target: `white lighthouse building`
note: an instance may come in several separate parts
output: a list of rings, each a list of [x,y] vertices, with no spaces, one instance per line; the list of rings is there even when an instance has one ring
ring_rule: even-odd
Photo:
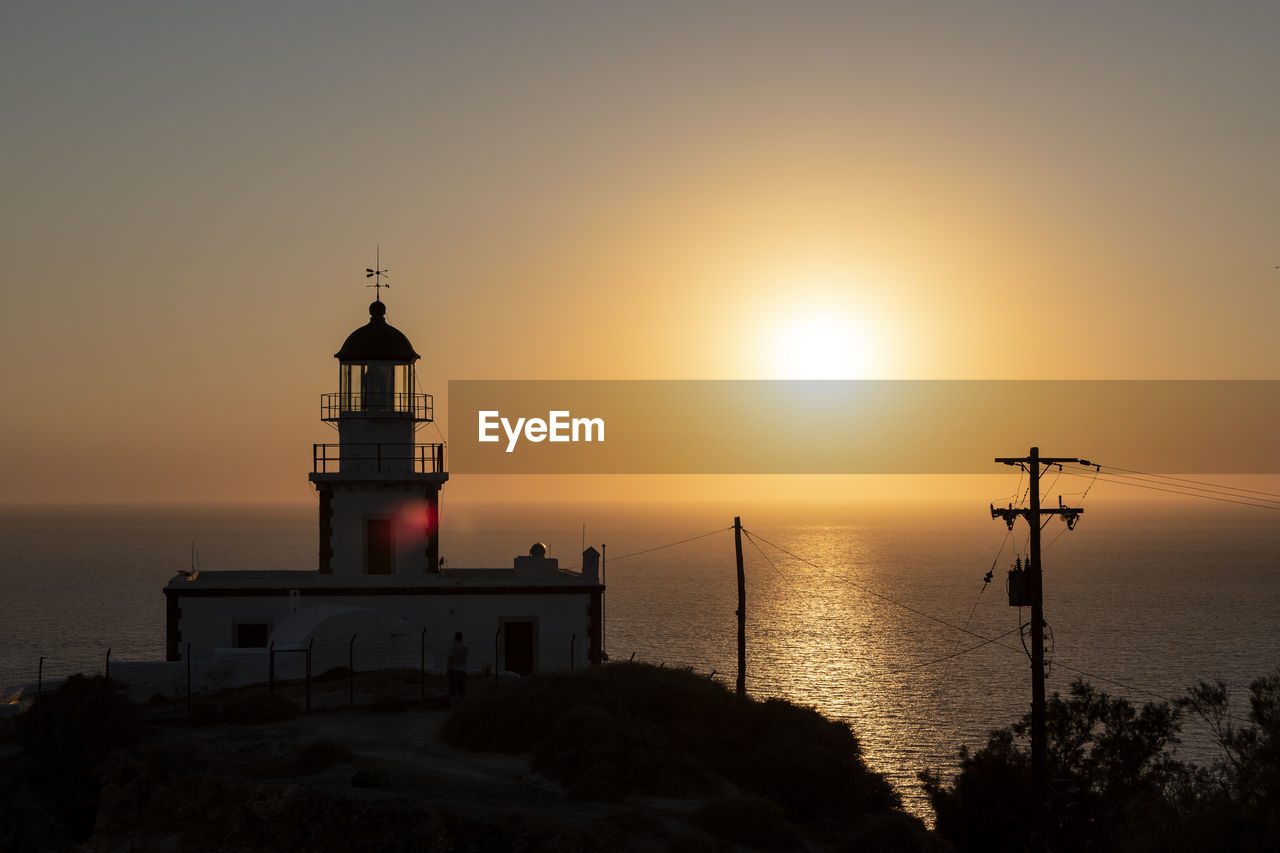
[[[443,670],[445,650],[455,631],[463,632],[471,648],[470,667],[519,673],[585,667],[601,661],[601,593],[598,551],[586,549],[580,570],[562,570],[539,543],[507,568],[442,568],[439,553],[440,492],[447,480],[444,444],[417,443],[415,430],[432,419],[432,397],[416,391],[415,364],[419,358],[408,338],[386,321],[386,306],[379,298],[369,306],[369,320],[350,334],[336,354],[339,365],[338,391],[321,395],[321,419],[337,427],[338,444],[314,444],[311,479],[318,496],[318,557],[316,571],[279,570],[184,572],[167,583],[166,656],[171,662],[190,659],[241,673],[230,680],[245,681],[244,671],[265,672],[269,651],[308,650],[313,672],[366,660],[379,667],[408,666]]]
[[[444,469],[444,444],[416,444],[416,427],[432,419],[432,397],[415,392],[415,362],[420,358],[405,335],[385,321],[386,306],[379,300],[370,304],[370,322],[351,333],[335,356],[339,361],[339,391],[322,395],[322,419],[338,426],[339,443],[314,445],[314,472],[309,476],[320,497],[320,529],[319,572],[353,578],[382,575],[421,576],[439,571],[438,521],[439,493],[448,476]]]

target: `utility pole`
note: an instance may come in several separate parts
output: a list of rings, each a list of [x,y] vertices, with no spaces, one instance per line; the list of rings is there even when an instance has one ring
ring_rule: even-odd
[[[1040,505],[1040,478],[1043,467],[1071,463],[1090,464],[1085,459],[1040,457],[1038,447],[1031,447],[1029,456],[1024,458],[995,458],[995,462],[1024,468],[1029,477],[1029,508],[991,508],[992,518],[1002,518],[1011,530],[1016,517],[1027,519],[1030,530],[1027,576],[1031,605],[1032,723],[1031,730],[1032,790],[1035,809],[1032,850],[1045,849],[1047,837],[1046,828],[1046,709],[1045,686],[1043,596],[1041,554],[1041,516],[1062,515],[1072,530],[1083,509],[1063,506],[1060,497],[1058,509],[1042,509]]]
[[[745,623],[746,604],[744,567],[741,536],[742,528],[740,517],[734,517],[734,523],[736,558],[738,605],[736,612],[737,618],[737,634],[738,668],[736,689],[737,695],[745,695],[746,668]]]

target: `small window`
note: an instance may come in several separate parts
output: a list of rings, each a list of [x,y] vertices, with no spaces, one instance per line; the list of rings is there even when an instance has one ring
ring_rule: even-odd
[[[364,382],[365,411],[370,412],[387,412],[393,410],[394,394],[394,378],[393,365],[385,363],[374,363],[366,366]]]
[[[344,412],[357,412],[362,410],[363,384],[362,380],[363,366],[359,364],[349,364],[343,363],[340,370],[340,410]]]
[[[392,574],[394,570],[394,549],[393,518],[371,518],[366,520],[365,540],[366,548],[366,573],[371,574]]]
[[[266,648],[268,644],[269,633],[269,625],[265,623],[240,623],[235,625],[235,638],[234,648]]]
[[[395,367],[394,410],[401,412],[413,412],[413,366],[409,364],[400,364]]]

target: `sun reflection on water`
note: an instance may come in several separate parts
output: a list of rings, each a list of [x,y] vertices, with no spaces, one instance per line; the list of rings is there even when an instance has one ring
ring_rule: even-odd
[[[770,540],[822,567],[821,571],[761,545],[773,566],[746,540],[748,692],[757,697],[784,697],[851,724],[870,766],[888,777],[909,810],[931,825],[933,814],[916,776],[923,769],[954,773],[959,746],[981,747],[990,730],[1016,722],[1029,708],[1029,667],[1015,635],[1008,639],[1014,649],[992,645],[940,661],[981,641],[870,595],[860,586],[960,625],[973,610],[970,631],[989,638],[1014,629],[1027,614],[1009,607],[997,583],[982,592],[982,578],[1005,531],[980,528],[924,536],[914,531],[811,525],[760,532]],[[1280,647],[1280,634],[1261,645],[1231,629],[1241,614],[1197,612],[1202,596],[1192,588],[1199,573],[1195,563],[1186,563],[1169,586],[1170,555],[1188,551],[1153,539],[1143,544],[1146,559],[1129,558],[1125,566],[1130,583],[1136,570],[1160,574],[1165,610],[1145,615],[1160,624],[1137,624],[1131,607],[1119,614],[1113,587],[1098,583],[1116,564],[1107,554],[1116,540],[1095,534],[1081,549],[1060,545],[1051,568],[1055,597],[1046,617],[1058,627],[1059,656],[1086,670],[1117,677],[1175,696],[1199,678],[1218,677],[1229,664],[1242,684],[1270,669]],[[732,682],[736,669],[732,543],[712,537],[677,553],[659,553],[610,569],[609,648],[615,660],[636,652],[639,659],[689,666]],[[1280,611],[1280,590],[1254,595],[1258,585],[1236,576],[1241,587],[1233,605],[1255,612],[1247,624],[1273,624]],[[1206,643],[1185,656],[1178,641],[1197,621],[1221,625],[1193,632]],[[1204,733],[1184,730],[1184,751],[1210,758]],[[1051,667],[1048,689],[1065,691],[1076,673]],[[1274,554],[1276,533],[1255,548]]]

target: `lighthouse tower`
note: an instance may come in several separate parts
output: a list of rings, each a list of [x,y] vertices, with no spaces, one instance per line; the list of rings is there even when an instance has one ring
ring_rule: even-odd
[[[416,392],[415,363],[420,357],[404,334],[386,322],[386,305],[377,298],[369,307],[370,321],[351,333],[335,356],[339,362],[339,391],[321,395],[322,419],[338,429],[338,444],[314,444],[314,466],[310,479],[319,494],[319,572],[350,580],[370,576],[420,577],[439,572],[439,491],[449,477],[444,467],[444,444],[417,444],[416,429],[432,420],[432,397]]]

